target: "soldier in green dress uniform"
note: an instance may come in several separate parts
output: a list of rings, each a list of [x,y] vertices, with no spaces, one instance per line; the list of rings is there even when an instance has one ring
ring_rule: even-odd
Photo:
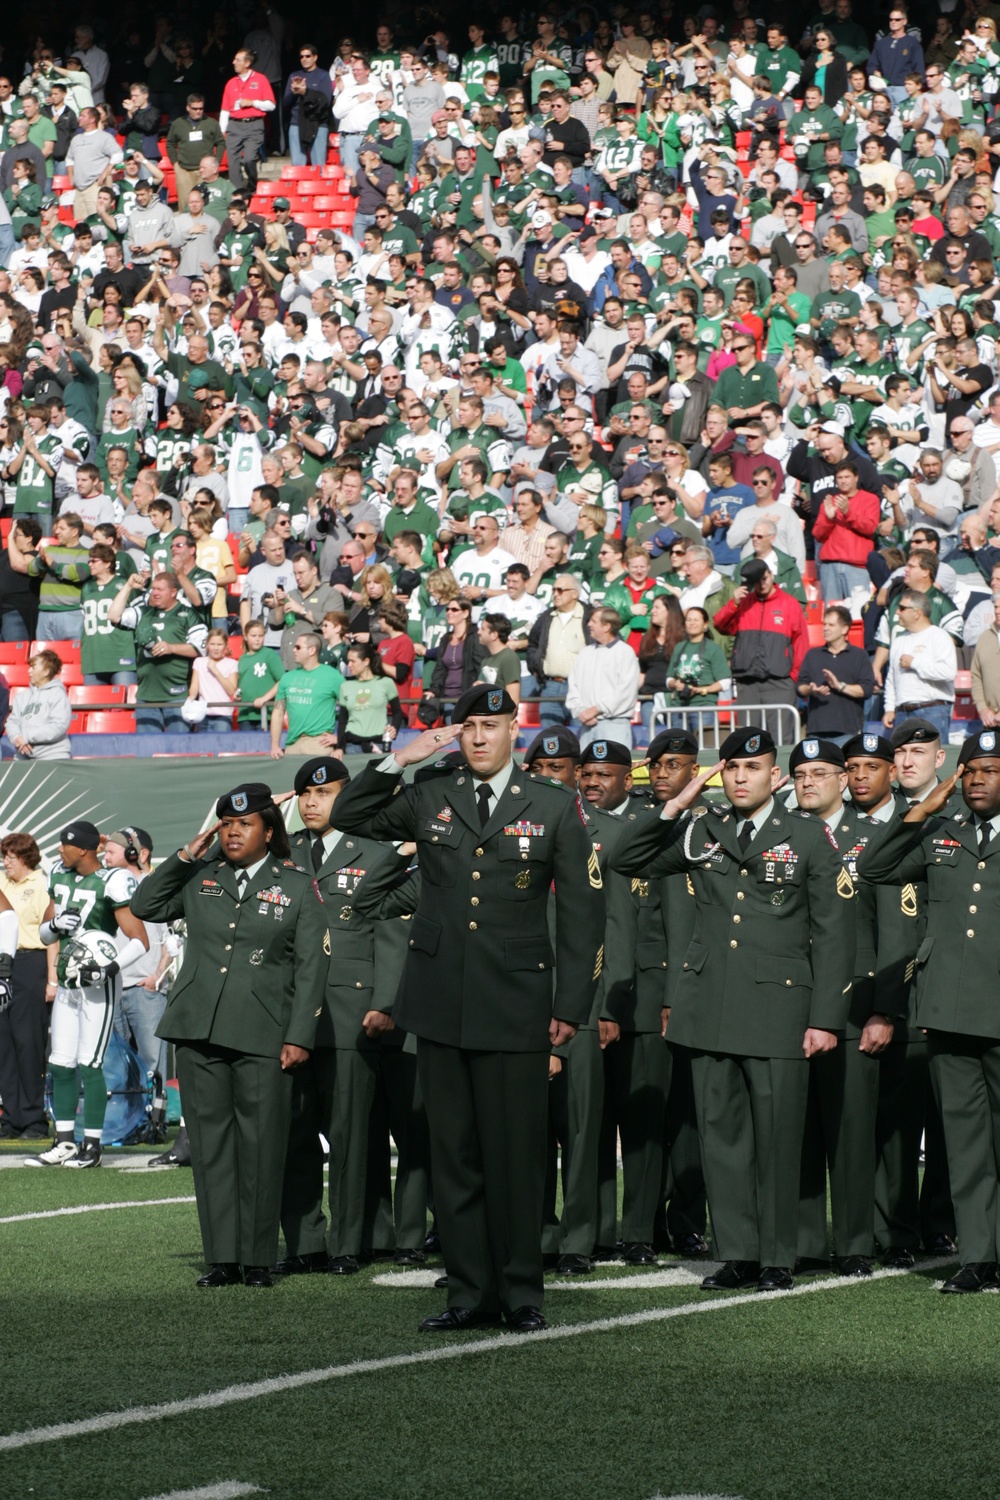
[[[1000,1007],[997,1003],[998,935],[994,917],[1000,890],[1000,737],[995,729],[985,729],[963,741],[957,773],[915,804],[870,847],[859,863],[862,877],[877,884],[926,879],[928,886],[927,932],[916,956],[914,1021],[927,1029],[931,1076],[942,1114],[962,1266],[941,1288],[948,1293],[972,1293],[1000,1285],[1000,1175],[995,1144],[1000,1137]],[[949,816],[946,803],[959,782],[965,807]]]
[[[751,727],[733,732],[722,745],[720,763],[691,781],[653,817],[632,823],[610,861],[613,869],[650,878],[688,871],[694,887],[698,913],[670,1016],[669,1036],[691,1049],[699,1129],[716,1252],[726,1264],[702,1283],[705,1290],[730,1289],[756,1283],[762,1291],[792,1287],[796,1253],[801,1145],[808,1090],[808,1058],[836,1047],[847,1018],[854,948],[853,886],[824,832],[809,815],[784,810],[773,797],[782,779],[768,732]],[[709,779],[720,771],[728,804],[687,816]]]
[[[286,830],[266,784],[239,785],[215,804],[218,822],[170,857],[136,889],[130,904],[135,916],[154,921],[186,920],[188,940],[183,964],[156,1034],[176,1044],[177,1068],[191,1148],[196,1195],[208,1273],[196,1284],[211,1288],[240,1283],[256,1287],[272,1286],[269,1268],[276,1259],[283,1174],[291,1111],[293,1070],[308,1061],[323,1008],[327,917],[310,876],[290,859]],[[217,834],[220,849],[207,854]]]
[[[280,1275],[328,1271],[347,1275],[359,1271],[363,1250],[372,1247],[364,1232],[372,1211],[368,1196],[372,1118],[377,1093],[383,1094],[399,1155],[396,1182],[397,1263],[412,1264],[422,1260],[427,1198],[425,1130],[413,1055],[403,1056],[403,1034],[396,1029],[391,1014],[405,955],[406,925],[398,919],[376,922],[359,914],[354,900],[365,880],[395,882],[405,877],[406,863],[391,846],[337,832],[330,823],[335,800],[350,778],[342,760],[319,756],[302,764],[293,783],[304,831],[291,836],[292,857],[313,873],[328,920],[326,994],[310,1060],[293,1074],[293,1104],[280,1217],[288,1254],[274,1267]],[[329,1141],[330,1230],[323,1213],[323,1156],[320,1133]]]
[[[843,803],[847,784],[845,752],[834,742],[809,737],[796,744],[788,761],[798,806],[821,822],[855,888],[856,944],[851,1002],[842,1043],[835,1050],[817,1055],[810,1063],[809,1097],[803,1143],[798,1251],[802,1265],[827,1266],[827,1171],[829,1175],[834,1257],[841,1276],[870,1277],[874,1252],[875,1135],[880,1066],[878,1060],[892,1040],[895,1025],[905,1022],[905,995],[902,1010],[888,1010],[893,1001],[877,982],[878,931],[875,890],[858,880],[856,862],[878,828],[864,812]],[[879,749],[879,736],[868,735],[872,753]]]
[[[332,822],[343,831],[381,839],[416,840],[422,883],[394,1019],[417,1036],[418,1069],[428,1114],[435,1209],[448,1279],[448,1309],[422,1321],[423,1332],[453,1331],[506,1320],[514,1332],[544,1328],[541,1241],[550,1046],[563,1044],[588,1017],[601,968],[604,909],[600,872],[575,796],[559,785],[526,776],[510,759],[517,732],[517,708],[501,688],[481,686],[463,693],[448,729],[427,731],[355,779],[337,798]],[[467,766],[403,787],[401,773],[460,740]],[[554,881],[556,904],[555,953],[547,931],[547,906]]]

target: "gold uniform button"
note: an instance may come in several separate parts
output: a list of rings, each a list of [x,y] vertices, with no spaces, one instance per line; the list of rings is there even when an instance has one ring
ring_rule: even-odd
[[[473,896],[470,903],[474,906],[478,906],[480,903],[479,897]]]
[[[362,982],[360,981],[356,981],[356,983],[355,987],[358,988],[362,988]]]
[[[741,901],[745,899],[745,893],[739,890],[736,894],[736,900]]]
[[[966,935],[969,939],[974,938],[975,934],[973,929],[969,929],[966,931]]]
[[[977,864],[977,869],[982,870],[986,869],[985,862],[979,861]]]
[[[729,945],[731,949],[735,949],[738,947],[738,943],[736,939],[731,940]]]
[[[684,962],[682,967],[686,970],[690,968],[688,962]]]
[[[224,974],[227,973],[227,968],[224,966],[220,968],[220,972]]]
[[[969,910],[970,914],[976,915],[978,909],[976,905],[970,905]]]
[[[785,983],[786,987],[792,987],[792,983],[793,983],[791,979],[786,979]]]
[[[439,841],[439,837],[435,834],[436,835],[432,835],[432,842],[437,842]]]
[[[477,871],[473,871],[471,877],[473,881],[478,881],[481,877],[481,872]]]
[[[475,849],[474,853],[476,857],[480,857],[483,855],[484,851],[482,847],[480,847]]]
[[[409,946],[414,946],[414,940],[410,939],[408,943]]]
[[[977,893],[981,891],[981,885],[978,883],[974,883],[972,888],[973,892]]]
[[[229,923],[231,924],[228,924],[230,930],[234,930],[237,924],[233,923]]]
[[[227,944],[224,951],[228,952],[232,950],[232,946],[231,944]]]
[[[733,916],[733,922],[738,925],[741,921],[741,915],[737,914]]]
[[[544,963],[539,963],[538,966],[539,970],[544,970],[545,966]]]
[[[474,921],[470,921],[469,925],[469,929],[473,931],[478,930],[478,924]]]
[[[746,868],[741,868],[739,872],[741,877],[746,877],[747,873],[748,873]]]

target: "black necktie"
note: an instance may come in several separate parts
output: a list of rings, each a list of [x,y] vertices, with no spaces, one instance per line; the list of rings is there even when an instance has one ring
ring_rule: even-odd
[[[752,821],[746,820],[744,825],[738,836],[738,844],[741,852],[745,853],[754,835],[754,827]]]
[[[987,822],[981,822],[978,831],[980,857],[984,856],[991,841],[992,833],[991,825]]]
[[[490,811],[491,789],[487,783],[481,783],[477,791],[478,806],[480,826],[484,828],[490,817]]]
[[[315,872],[318,873],[324,860],[325,855],[323,837],[320,835],[316,835],[312,846],[311,855],[312,866]]]
[[[245,869],[241,869],[237,875],[237,889],[239,902],[243,902],[249,879],[248,875]]]

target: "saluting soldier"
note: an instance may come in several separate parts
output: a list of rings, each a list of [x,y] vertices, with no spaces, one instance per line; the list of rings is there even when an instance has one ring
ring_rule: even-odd
[[[215,804],[218,822],[183,846],[137,887],[130,904],[135,916],[154,921],[186,920],[188,937],[182,966],[156,1034],[176,1044],[177,1069],[191,1146],[195,1189],[206,1261],[211,1267],[196,1285],[212,1288],[240,1283],[257,1288],[273,1285],[269,1268],[276,1259],[283,1174],[292,1102],[292,1071],[308,1060],[324,998],[326,917],[310,876],[290,859],[287,832],[267,785],[249,782],[233,789]],[[207,857],[217,834],[220,851]]]
[[[406,863],[392,846],[341,833],[330,824],[334,802],[351,777],[343,762],[329,756],[305,761],[293,781],[304,830],[291,836],[292,857],[313,873],[328,920],[326,990],[311,1058],[294,1073],[292,1118],[285,1169],[281,1218],[287,1254],[274,1268],[278,1274],[357,1273],[365,1248],[367,1185],[377,1173],[369,1173],[372,1115],[377,1093],[388,1094],[388,1112],[399,1155],[396,1184],[396,1263],[421,1263],[427,1206],[426,1133],[415,1073],[415,1057],[402,1058],[403,1033],[397,1030],[391,1015],[406,950],[406,924],[400,920],[374,921],[360,914],[354,902],[364,881],[395,883],[406,875]],[[320,1133],[329,1140],[330,1231],[323,1213],[323,1156]]]
[[[623,1177],[621,1237],[625,1264],[644,1266],[657,1264],[651,1241],[662,1189],[666,1094],[669,1078],[669,1059],[661,1038],[661,1015],[666,993],[666,953],[658,885],[642,877],[629,878],[611,871],[604,885],[607,914],[604,973],[605,1009],[617,1025],[616,1045],[604,1051],[605,1149],[602,1153],[602,1178],[617,1183],[617,1136],[621,1139]],[[630,823],[647,812],[642,803],[629,795],[632,785],[632,757],[628,746],[602,739],[591,742],[582,752],[580,794],[601,820],[601,843],[611,842],[604,855],[606,861]]]
[[[690,1051],[666,1036],[673,997],[683,972],[683,958],[694,931],[696,908],[693,885],[686,871],[659,879],[660,906],[667,951],[667,992],[661,1016],[661,1030],[670,1060],[666,1116],[667,1153],[664,1192],[666,1204],[657,1227],[654,1247],[670,1249],[685,1258],[706,1255],[707,1205],[695,1108]],[[697,739],[686,730],[668,729],[655,736],[647,748],[648,772],[653,801],[661,806],[699,774]],[[700,797],[693,807],[704,805]]]
[[[835,1050],[817,1055],[810,1064],[809,1095],[803,1145],[798,1255],[804,1266],[828,1265],[827,1202],[827,1171],[829,1176],[833,1248],[837,1271],[843,1276],[870,1277],[874,1252],[875,1137],[880,1058],[891,1041],[895,1023],[905,1021],[905,1011],[889,1012],[890,996],[876,981],[878,939],[875,889],[858,882],[857,861],[877,829],[861,811],[843,804],[848,782],[844,749],[831,741],[809,737],[796,744],[788,761],[798,807],[821,821],[856,891],[854,977],[843,1042]],[[877,734],[866,737],[878,749]]]
[[[550,1046],[564,1043],[589,1015],[601,967],[604,908],[600,872],[575,796],[559,785],[524,775],[511,759],[517,732],[517,706],[501,688],[477,685],[456,703],[452,727],[425,732],[353,781],[341,794],[333,810],[334,827],[380,839],[416,840],[422,883],[394,1019],[417,1036],[418,1070],[428,1115],[435,1209],[448,1281],[448,1308],[420,1324],[424,1332],[452,1331],[501,1321],[520,1333],[544,1328],[541,1238]],[[459,740],[468,768],[402,787],[401,773]],[[547,931],[547,906],[554,881],[556,906],[555,954]]]
[[[701,1284],[706,1290],[731,1289],[755,1283],[762,1291],[791,1288],[796,1255],[801,1147],[811,1057],[835,1048],[846,1021],[853,968],[853,886],[823,830],[809,815],[784,810],[773,796],[782,781],[773,740],[767,731],[747,726],[724,740],[719,764],[692,780],[662,807],[659,817],[633,822],[611,858],[612,869],[654,877],[688,871],[694,887],[698,913],[670,1014],[669,1035],[691,1049],[698,1122],[716,1252],[725,1264]],[[708,781],[720,771],[728,804],[686,816]]]
[[[863,856],[859,866],[864,879],[886,884],[927,879],[928,899],[927,933],[917,953],[914,1021],[927,1030],[931,1076],[942,1114],[962,1267],[941,1289],[949,1293],[974,1293],[1000,1284],[1000,1180],[995,1143],[1000,1132],[1000,1005],[997,998],[1000,939],[995,918],[1000,890],[1000,752],[997,731],[986,728],[963,742],[956,774],[910,808]],[[948,815],[947,800],[960,782],[964,809]]]

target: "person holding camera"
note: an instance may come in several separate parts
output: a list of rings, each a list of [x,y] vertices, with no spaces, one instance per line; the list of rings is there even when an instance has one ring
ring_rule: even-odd
[[[685,637],[674,646],[667,671],[666,685],[670,694],[669,703],[680,707],[714,707],[731,673],[723,649],[708,635],[710,623],[708,614],[701,606],[690,606],[683,615]],[[696,715],[671,715],[668,721],[671,727],[690,727],[697,731]]]
[[[265,531],[259,546],[264,560],[250,569],[246,576],[240,607],[240,620],[243,627],[252,619],[264,618],[267,626],[265,644],[280,650],[288,594],[294,589],[294,574],[287,560],[285,543],[274,529]]]

